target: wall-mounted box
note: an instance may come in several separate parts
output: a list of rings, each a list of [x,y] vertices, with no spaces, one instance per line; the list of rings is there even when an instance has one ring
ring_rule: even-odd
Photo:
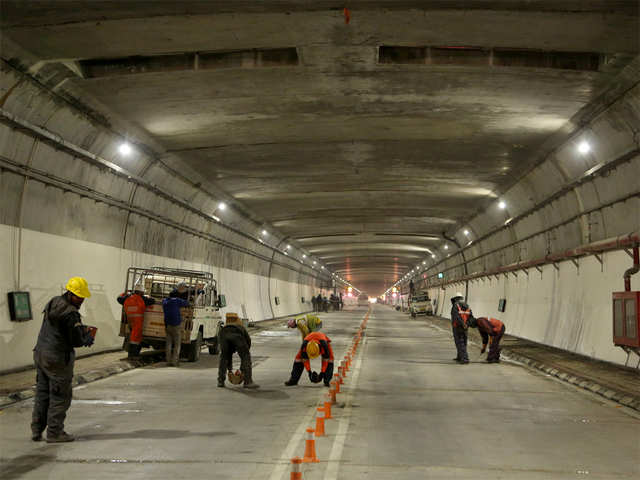
[[[623,292],[613,292],[612,296],[613,302],[613,340],[615,345],[631,347],[640,347],[640,338],[639,334],[640,328],[640,313],[639,309],[640,301],[640,291],[625,291]]]
[[[502,298],[504,299],[499,299],[498,311],[501,312],[505,312],[506,306],[506,299]]]
[[[279,305],[280,304],[280,300],[279,297],[275,296],[277,297],[274,297],[275,305]]]
[[[30,296],[29,292],[8,292],[8,302],[11,321],[25,321],[33,319],[30,301]]]

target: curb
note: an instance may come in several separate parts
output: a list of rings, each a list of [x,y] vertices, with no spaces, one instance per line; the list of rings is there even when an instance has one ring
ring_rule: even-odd
[[[557,378],[565,382],[589,391],[637,411],[640,411],[640,397],[634,397],[611,388],[579,376],[564,372],[535,360],[529,358],[505,348],[502,350],[507,358],[520,362],[530,368],[540,371]]]
[[[117,374],[138,368],[149,364],[151,362],[147,362],[136,360],[130,360],[125,363],[114,365],[109,365],[98,370],[94,370],[73,376],[72,387],[90,383]],[[0,408],[4,408],[21,401],[26,400],[35,396],[35,387],[5,395],[0,396]]]

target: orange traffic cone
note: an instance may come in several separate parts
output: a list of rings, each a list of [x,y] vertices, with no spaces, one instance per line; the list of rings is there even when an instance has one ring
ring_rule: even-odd
[[[334,388],[332,388],[331,390],[330,388],[329,395],[331,404],[335,404],[337,403],[336,396],[336,392]]]
[[[314,428],[307,428],[306,431],[307,433],[305,443],[305,450],[304,457],[302,460],[303,463],[318,463],[319,459],[317,458],[315,449]]]
[[[334,385],[334,389],[336,394],[340,393],[340,386],[339,382],[333,381],[332,380],[331,384]]]
[[[324,403],[325,419],[332,419],[331,404],[331,402],[329,401],[325,401]]]
[[[325,434],[324,421],[325,423],[325,411],[323,407],[319,407],[317,408],[316,417],[316,421],[315,436],[324,436]]]
[[[290,460],[292,464],[291,469],[290,480],[302,480],[302,474],[300,470],[302,459],[299,458],[301,457],[295,457]]]

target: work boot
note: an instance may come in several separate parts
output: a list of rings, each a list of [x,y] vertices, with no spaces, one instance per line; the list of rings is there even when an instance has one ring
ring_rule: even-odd
[[[225,387],[225,383],[226,382],[218,380],[220,381],[217,382],[217,386],[220,388],[224,388]]]
[[[53,435],[48,433],[46,440],[47,443],[58,443],[71,442],[75,440],[74,436],[63,431],[61,432]]]
[[[42,436],[42,432],[32,432],[31,439],[31,440],[35,442],[42,441],[43,437]]]
[[[290,379],[283,383],[287,386],[293,386],[297,385],[298,382],[293,380],[294,379]]]
[[[259,388],[259,385],[253,382],[254,381],[244,382],[243,388],[251,389],[255,389]]]

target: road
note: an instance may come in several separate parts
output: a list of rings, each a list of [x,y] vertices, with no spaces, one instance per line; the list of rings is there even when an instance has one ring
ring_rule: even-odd
[[[327,435],[315,440],[320,463],[303,465],[303,479],[414,479],[418,478],[513,479],[637,478],[640,473],[640,418],[630,410],[508,361],[492,366],[480,361],[478,347],[470,346],[472,364],[458,365],[451,361],[455,353],[450,333],[420,317],[416,321],[385,306],[373,305],[365,335],[332,415],[326,424]],[[263,387],[255,392],[236,387],[216,388],[217,357],[203,353],[198,364],[183,363],[179,369],[157,363],[76,388],[65,428],[79,438],[74,443],[51,445],[29,441],[30,400],[0,411],[1,479],[178,479],[289,479],[289,459],[304,452],[303,430],[314,423],[313,413],[327,392],[321,384],[310,384],[305,374],[297,387],[284,387],[301,336],[285,327],[283,322],[253,334],[254,380]],[[341,359],[367,312],[365,308],[323,315],[324,331],[330,336],[337,357]]]

